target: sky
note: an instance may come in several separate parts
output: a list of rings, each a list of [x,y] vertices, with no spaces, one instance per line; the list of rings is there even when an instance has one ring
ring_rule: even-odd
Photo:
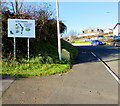
[[[98,28],[105,29],[109,28],[113,29],[113,28],[118,22],[118,0],[58,0],[59,2],[59,14],[60,20],[64,21],[63,22],[67,27],[67,32],[64,34],[67,35],[72,30],[73,30],[78,33],[82,30],[84,30],[90,28]],[[52,4],[54,10],[55,8],[56,10],[55,1],[57,0],[27,0],[32,2],[39,1],[39,4],[42,1],[48,2]],[[38,6],[37,5],[36,2],[34,5]],[[68,2],[63,2],[63,1],[67,1]],[[56,15],[56,13],[53,14]],[[52,1],[54,2],[51,2]],[[86,2],[83,2],[84,1]],[[103,2],[100,2],[101,1]],[[119,3],[120,5],[120,2]]]
[[[111,29],[115,26],[118,21],[118,2],[59,2],[59,12],[60,20],[62,20],[67,27],[67,31],[66,35],[72,30],[76,31],[78,33],[82,30],[84,30],[90,28],[99,28],[104,29],[111,28]]]

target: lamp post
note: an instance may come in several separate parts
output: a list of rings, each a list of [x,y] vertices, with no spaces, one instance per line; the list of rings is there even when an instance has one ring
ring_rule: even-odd
[[[59,10],[58,4],[58,0],[56,0],[56,9],[57,21],[57,28],[58,40],[58,48],[59,60],[62,60],[61,51],[61,38],[60,40],[61,37],[60,32],[59,19],[59,12],[58,8]]]

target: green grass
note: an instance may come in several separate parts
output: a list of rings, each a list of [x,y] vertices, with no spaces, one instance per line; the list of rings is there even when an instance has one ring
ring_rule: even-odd
[[[31,48],[31,57],[29,62],[26,58],[21,58],[16,60],[12,60],[4,59],[2,61],[2,72],[0,72],[0,74],[14,76],[26,76],[24,77],[31,76],[35,76],[48,75],[52,75],[58,73],[62,73],[67,72],[70,68],[71,65],[74,60],[74,59],[78,52],[76,48],[71,45],[71,44],[67,42],[62,40],[61,45],[62,43],[62,48],[63,48],[70,52],[71,59],[69,60],[65,60],[64,58],[61,62],[58,58],[57,45],[57,44],[53,42],[46,42],[48,41],[40,42],[35,42],[33,48]]]
[[[83,41],[81,42],[74,42],[77,43],[91,43],[93,41]]]
[[[26,61],[25,63],[25,61],[22,63],[20,63],[16,61],[12,60],[13,61],[3,62],[2,71],[3,69],[2,73],[0,73],[1,74],[5,75],[18,76],[27,76],[25,77],[30,76],[36,76],[47,75],[51,75],[57,73],[63,73],[69,70],[70,69],[70,65],[68,64],[40,64],[39,62],[35,62],[29,61],[30,62]]]

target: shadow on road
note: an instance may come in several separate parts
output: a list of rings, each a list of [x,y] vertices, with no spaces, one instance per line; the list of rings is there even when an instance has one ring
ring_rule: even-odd
[[[111,59],[113,60],[104,61],[107,62],[111,62],[120,60],[120,59]]]
[[[106,58],[112,58],[110,60],[106,60],[106,62],[116,61],[120,60],[119,56],[118,55],[120,51],[120,48],[115,47],[111,46],[76,46],[76,48],[77,48],[79,52],[78,56],[77,56],[75,61],[74,64],[86,63],[89,62],[94,62],[98,61],[98,59],[94,57],[91,53],[92,51],[94,53],[99,57],[104,60]]]
[[[0,80],[7,80],[5,79],[10,80],[14,80],[12,79],[16,80],[20,80],[20,78],[29,78],[27,77],[15,76],[2,75],[0,75]]]

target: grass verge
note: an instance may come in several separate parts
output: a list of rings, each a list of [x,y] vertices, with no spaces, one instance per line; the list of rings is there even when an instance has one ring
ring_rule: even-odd
[[[70,60],[66,60],[64,59],[61,61],[58,60],[57,46],[48,42],[42,42],[41,46],[36,46],[36,48],[34,48],[34,52],[36,52],[32,54],[34,54],[33,57],[31,57],[30,61],[26,60],[25,58],[17,60],[13,60],[3,59],[2,66],[2,72],[0,72],[0,74],[4,75],[17,76],[25,76],[23,77],[33,76],[50,75],[52,75],[58,73],[62,73],[67,72],[70,68],[71,65],[74,60],[74,59],[77,54],[77,49],[67,42],[63,41],[62,42],[62,48],[63,48],[70,52],[71,56],[71,58]],[[38,43],[35,44],[39,45]]]
[[[91,43],[93,41],[83,41],[81,42],[74,42],[77,43]]]
[[[35,62],[30,62],[32,61],[20,63],[16,61],[13,60],[8,62],[3,62],[3,65],[2,70],[3,68],[2,74],[4,75],[19,76],[26,76],[24,77],[31,76],[35,76],[48,75],[52,75],[56,73],[63,73],[69,70],[70,66],[69,64],[42,64]]]

